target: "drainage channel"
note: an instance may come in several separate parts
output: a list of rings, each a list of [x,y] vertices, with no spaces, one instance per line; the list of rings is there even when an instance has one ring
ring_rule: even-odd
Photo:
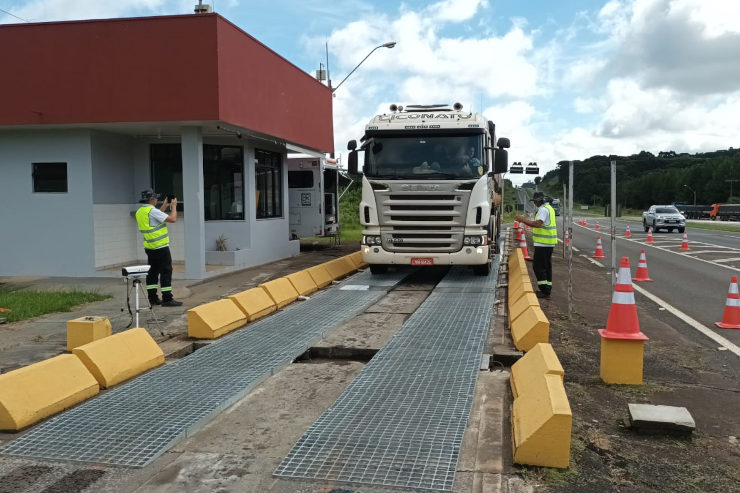
[[[241,399],[262,381],[292,362],[326,332],[372,305],[409,274],[410,270],[398,270],[379,276],[366,271],[351,277],[338,286],[320,293],[307,300],[252,324],[245,330],[237,331],[182,358],[145,374],[132,381],[92,399],[47,421],[5,446],[0,452],[8,455],[46,459],[79,461],[122,466],[143,467],[165,452],[175,443],[196,431],[222,411]]]
[[[492,274],[486,277],[475,276],[467,269],[453,268],[388,343],[376,354],[337,400],[304,434],[274,472],[274,476],[436,490],[451,490],[464,432],[470,411],[482,353],[492,314],[498,268],[496,261]]]

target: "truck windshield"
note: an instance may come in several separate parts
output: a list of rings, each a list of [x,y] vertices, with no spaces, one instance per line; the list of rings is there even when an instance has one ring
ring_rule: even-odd
[[[438,179],[467,179],[481,177],[486,171],[482,160],[483,134],[474,135],[441,135],[410,137],[398,137],[380,136],[372,138],[365,149],[365,173],[368,178],[407,179]]]

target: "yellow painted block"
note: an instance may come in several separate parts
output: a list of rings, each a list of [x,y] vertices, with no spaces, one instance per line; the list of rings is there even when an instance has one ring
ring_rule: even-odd
[[[301,297],[302,296],[306,296],[318,290],[318,287],[310,275],[307,270],[302,270],[286,276],[286,277]]]
[[[509,271],[511,272],[518,269],[520,265],[524,265],[524,261],[523,254],[520,248],[514,248],[514,250],[510,253],[508,261],[509,267]]]
[[[321,288],[325,287],[330,284],[333,280],[331,276],[328,272],[324,264],[320,264],[307,269],[312,278],[318,287]]]
[[[601,339],[601,354],[600,373],[601,379],[606,383],[615,384],[642,385],[643,379],[644,341],[613,339],[602,338]]]
[[[345,257],[341,257],[323,264],[326,268],[330,276],[335,280],[345,277],[357,270],[353,262],[349,259]]]
[[[134,328],[73,349],[73,353],[79,358],[98,382],[101,388],[107,388],[129,379],[157,366],[164,364],[164,354],[159,346],[144,328]]]
[[[251,322],[277,310],[277,306],[265,290],[259,287],[255,287],[228,297],[247,317],[247,321]]]
[[[539,306],[534,307],[530,307],[512,322],[511,327],[511,332],[513,341],[517,349],[521,351],[528,351],[538,343],[549,343],[549,322]]]
[[[67,321],[67,350],[70,351],[74,348],[112,335],[112,327],[107,317],[91,316],[87,316]]]
[[[531,292],[527,292],[522,294],[515,302],[509,304],[509,322],[510,324],[520,316],[523,312],[531,307],[540,306],[539,300],[535,294]]]
[[[534,289],[528,277],[514,276],[516,277],[510,278],[509,284],[510,283],[508,299],[510,311],[513,308],[513,304],[519,300],[525,293],[534,293]]]
[[[17,431],[93,396],[99,392],[99,384],[78,357],[72,354],[64,354],[0,375],[0,430]]]
[[[546,374],[558,375],[562,379],[564,375],[564,371],[555,352],[549,343],[537,343],[526,354],[511,366],[510,383],[513,395],[516,399],[521,394],[532,390],[532,381]]]
[[[278,309],[291,303],[298,298],[299,294],[287,278],[283,277],[258,285],[263,289],[264,289],[273,300],[277,306]]]
[[[187,311],[188,327],[188,336],[194,338],[215,339],[246,324],[247,320],[246,316],[231,299],[222,299],[216,301],[204,304]]]
[[[358,251],[348,256],[352,261],[358,269],[361,268],[367,268],[368,264],[364,261],[362,256],[362,252]]]
[[[550,467],[565,468],[569,467],[569,458],[571,438],[572,414],[560,375],[546,374],[532,381],[532,390],[521,395],[515,399],[512,409],[512,438],[515,463]]]

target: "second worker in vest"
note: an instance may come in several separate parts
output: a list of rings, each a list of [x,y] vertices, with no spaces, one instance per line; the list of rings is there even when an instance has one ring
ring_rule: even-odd
[[[166,198],[160,208],[155,208],[160,196],[150,189],[142,191],[140,203],[144,204],[136,211],[136,219],[139,231],[143,234],[144,238],[143,244],[150,269],[146,278],[146,285],[149,301],[152,305],[157,304],[168,307],[180,306],[183,304],[173,298],[171,282],[172,274],[172,261],[169,246],[170,242],[166,223],[175,223],[177,219],[177,199],[173,197],[171,201]],[[157,294],[158,282],[162,292],[162,300],[158,298]],[[169,213],[164,212],[169,208]]]
[[[535,192],[531,200],[538,208],[534,221],[518,214],[514,219],[532,227],[532,234],[534,249],[533,269],[538,283],[539,291],[536,295],[540,298],[549,298],[552,288],[552,255],[554,248],[557,244],[557,233],[555,217],[555,212],[551,205],[545,201],[545,195],[541,192]]]

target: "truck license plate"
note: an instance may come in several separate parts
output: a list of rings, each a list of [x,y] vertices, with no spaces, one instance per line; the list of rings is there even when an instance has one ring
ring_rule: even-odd
[[[410,265],[415,266],[429,266],[433,265],[433,258],[411,258]]]

